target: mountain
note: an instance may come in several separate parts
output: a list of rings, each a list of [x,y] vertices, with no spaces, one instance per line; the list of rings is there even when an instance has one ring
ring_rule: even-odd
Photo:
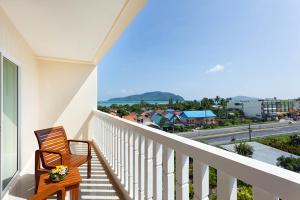
[[[176,100],[183,101],[184,101],[184,98],[178,95],[172,94],[174,93],[156,91],[154,92],[148,92],[143,94],[135,95],[131,95],[126,97],[112,98],[107,101],[115,101],[113,102],[122,101],[159,101],[167,101],[172,98],[173,101],[178,101]]]
[[[233,97],[230,99],[238,101],[249,100],[260,99],[255,97],[241,96],[237,96]]]

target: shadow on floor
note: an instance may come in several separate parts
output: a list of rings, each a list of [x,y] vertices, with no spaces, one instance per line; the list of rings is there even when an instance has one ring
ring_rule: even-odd
[[[34,194],[35,184],[35,179],[34,174],[26,174],[22,176],[20,176],[18,177],[16,183],[10,190],[9,194],[13,196],[15,196],[21,198],[27,199],[29,197]]]

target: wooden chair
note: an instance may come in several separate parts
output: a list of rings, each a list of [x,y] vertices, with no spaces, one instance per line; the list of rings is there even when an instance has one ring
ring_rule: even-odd
[[[83,164],[87,162],[87,177],[90,178],[91,176],[91,145],[92,145],[90,141],[74,140],[68,140],[64,128],[61,126],[40,130],[34,131],[39,144],[39,150],[36,151],[35,167],[36,171],[36,175],[44,171],[40,169],[40,158],[44,169],[49,170],[54,168],[58,165],[66,165],[70,167],[78,167]],[[70,147],[70,142],[83,143],[87,144],[88,155],[80,155],[72,154]]]
[[[49,185],[49,187],[46,187],[48,188],[28,198],[28,200],[45,200],[49,197],[55,194],[57,194],[57,200],[65,200],[65,193],[66,193],[64,188],[56,185]]]

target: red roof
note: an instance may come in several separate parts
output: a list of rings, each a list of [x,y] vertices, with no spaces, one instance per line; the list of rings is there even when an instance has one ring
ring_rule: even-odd
[[[136,117],[134,116],[124,116],[121,118],[131,121],[136,121]]]

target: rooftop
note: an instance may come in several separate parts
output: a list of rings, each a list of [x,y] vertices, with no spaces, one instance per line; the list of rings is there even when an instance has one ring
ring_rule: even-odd
[[[216,115],[212,112],[214,111],[208,110],[203,110],[199,111],[184,111],[179,115],[183,118],[203,118],[216,117]]]

